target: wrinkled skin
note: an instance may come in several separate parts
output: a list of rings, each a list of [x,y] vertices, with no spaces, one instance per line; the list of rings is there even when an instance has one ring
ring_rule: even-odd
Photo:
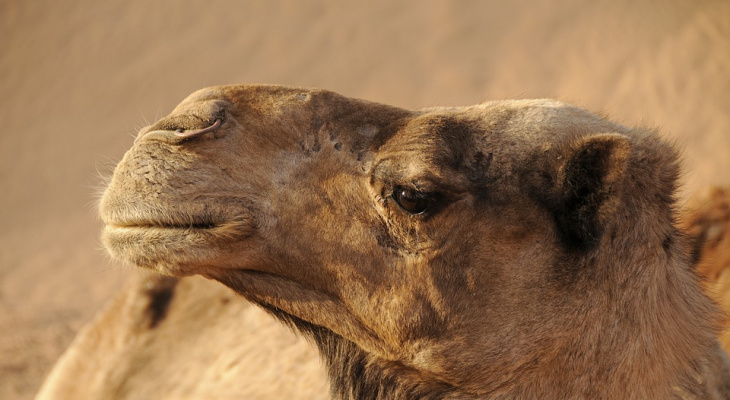
[[[116,258],[175,276],[199,274],[221,282],[314,337],[329,363],[335,397],[562,398],[652,398],[725,396],[713,385],[725,359],[715,353],[714,309],[687,263],[683,242],[673,225],[672,197],[677,173],[675,152],[649,132],[631,130],[574,107],[547,100],[495,102],[464,108],[412,111],[346,98],[327,91],[269,86],[230,86],[205,89],[188,96],[169,116],[142,130],[118,167],[101,203],[105,245]],[[347,382],[345,367],[325,347],[333,340],[362,357],[367,376],[387,376],[394,384],[367,395]]]

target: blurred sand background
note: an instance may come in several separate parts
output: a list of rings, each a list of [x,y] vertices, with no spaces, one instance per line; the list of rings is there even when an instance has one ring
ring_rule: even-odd
[[[131,144],[136,130],[164,115],[193,90],[209,85],[239,83],[270,83],[327,88],[348,95],[410,108],[440,105],[469,105],[488,99],[550,97],[574,103],[624,123],[656,127],[684,149],[686,175],[682,198],[708,184],[730,184],[730,4],[727,0],[631,1],[382,1],[355,2],[315,1],[207,1],[71,0],[60,2],[36,0],[1,0],[0,9],[0,181],[0,399],[31,399],[55,361],[77,332],[134,271],[107,259],[98,239],[100,225],[93,208],[102,180]]]

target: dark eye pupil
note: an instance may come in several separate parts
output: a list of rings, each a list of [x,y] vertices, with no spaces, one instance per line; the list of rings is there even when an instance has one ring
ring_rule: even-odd
[[[406,211],[412,214],[419,214],[424,212],[429,207],[429,198],[420,193],[410,189],[398,188],[394,191],[393,197],[398,204]]]

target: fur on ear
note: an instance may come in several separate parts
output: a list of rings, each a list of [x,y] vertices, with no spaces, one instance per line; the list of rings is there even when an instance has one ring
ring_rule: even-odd
[[[544,205],[553,215],[557,230],[568,246],[583,249],[590,248],[598,242],[606,223],[620,201],[620,192],[630,152],[630,144],[628,138],[619,134],[609,133],[580,137],[547,151],[541,158],[537,171],[539,178],[531,180],[531,195]]]

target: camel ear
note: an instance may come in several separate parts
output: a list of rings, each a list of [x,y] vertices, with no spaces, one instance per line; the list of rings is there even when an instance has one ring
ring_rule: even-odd
[[[616,209],[630,151],[629,139],[619,134],[601,134],[579,138],[546,154],[548,159],[544,161],[540,179],[537,187],[533,185],[531,192],[553,215],[557,230],[568,246],[588,249],[597,243],[603,231],[605,224]]]

